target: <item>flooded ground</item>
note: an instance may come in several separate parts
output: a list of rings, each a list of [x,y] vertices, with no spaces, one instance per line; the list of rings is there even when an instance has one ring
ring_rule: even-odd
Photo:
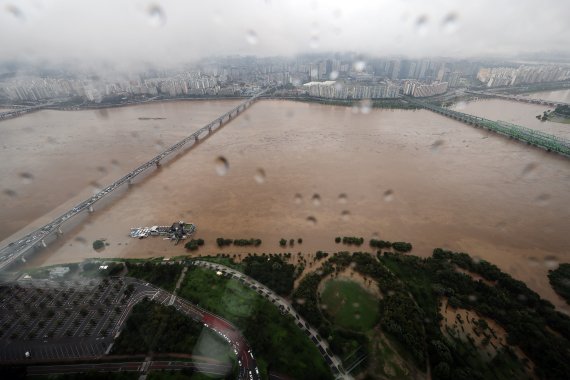
[[[134,186],[107,209],[90,215],[86,223],[32,259],[30,266],[83,260],[89,257],[150,257],[183,255],[186,250],[160,238],[132,239],[127,236],[131,227],[169,224],[180,218],[198,225],[197,236],[206,239],[206,244],[197,254],[264,252],[301,252],[312,255],[316,250],[332,251],[351,249],[334,243],[334,236],[359,236],[413,242],[415,255],[428,256],[435,247],[464,251],[495,263],[564,310],[567,306],[550,288],[546,274],[560,262],[569,262],[570,235],[566,232],[570,216],[570,163],[568,159],[503,138],[426,111],[372,110],[368,113],[355,113],[351,108],[283,101],[261,101],[183,157],[154,172],[144,183]],[[467,104],[468,112],[490,102],[505,110],[499,119],[520,118],[516,110],[535,107],[526,104],[492,100]],[[259,238],[264,241],[259,248],[217,248],[214,241],[218,238]],[[281,249],[280,238],[302,238],[304,243]],[[94,252],[90,243],[103,237],[110,244],[101,252]],[[171,103],[171,113],[189,106],[184,103]],[[135,116],[157,116],[143,108]],[[228,164],[228,168],[215,167],[223,156]],[[110,112],[105,122],[114,121]]]

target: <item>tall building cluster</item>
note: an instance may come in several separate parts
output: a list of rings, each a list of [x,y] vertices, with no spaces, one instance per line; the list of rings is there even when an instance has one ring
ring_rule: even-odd
[[[111,102],[140,98],[161,97],[246,96],[265,86],[284,86],[292,97],[298,94],[335,99],[388,98],[397,97],[399,93],[418,97],[442,94],[451,88],[485,85],[491,87],[557,81],[570,79],[570,66],[556,65],[523,65],[508,67],[491,67],[475,61],[442,59],[388,59],[378,58],[368,59],[350,54],[318,55],[302,55],[293,59],[280,57],[260,58],[252,56],[235,56],[208,58],[193,65],[167,70],[152,70],[136,75],[127,75],[110,78],[94,73],[80,74],[76,73],[60,74],[56,77],[26,76],[11,75],[0,79],[0,101],[13,102],[41,103],[48,100],[59,101],[75,101],[79,98],[92,102]]]
[[[418,81],[413,80],[404,81],[403,88],[403,95],[409,95],[413,97],[426,97],[438,95],[445,93],[448,89],[448,82],[435,82],[430,84],[426,84]]]
[[[542,65],[536,66],[522,65],[516,68],[510,67],[492,67],[494,68],[484,67],[480,68],[477,74],[477,79],[488,87],[500,87],[527,84],[547,82],[561,81],[570,79],[570,67],[566,66],[550,65]]]

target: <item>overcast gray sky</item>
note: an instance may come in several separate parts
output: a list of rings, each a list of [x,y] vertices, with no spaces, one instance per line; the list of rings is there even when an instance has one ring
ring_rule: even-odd
[[[48,0],[0,0],[0,60],[49,60],[55,62],[76,59],[88,61],[105,60],[127,67],[138,62],[165,64],[188,62],[214,54],[292,55],[305,52],[353,51],[378,56],[394,55],[421,56],[449,56],[462,57],[492,55],[508,55],[522,52],[555,51],[570,53],[570,0],[477,0],[461,1],[439,0],[364,1],[352,0],[303,1],[221,0],[186,1]]]

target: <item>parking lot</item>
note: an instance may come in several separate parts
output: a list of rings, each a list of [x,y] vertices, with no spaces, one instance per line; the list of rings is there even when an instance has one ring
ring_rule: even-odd
[[[118,326],[124,320],[123,316],[140,291],[139,285],[129,279],[112,279],[76,281],[27,280],[0,285],[0,362],[15,361],[30,359],[37,360],[49,360],[99,357],[109,349]]]

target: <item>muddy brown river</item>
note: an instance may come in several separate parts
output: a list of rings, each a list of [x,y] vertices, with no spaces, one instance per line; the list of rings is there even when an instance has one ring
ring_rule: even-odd
[[[154,257],[186,254],[182,244],[176,246],[160,238],[134,239],[127,237],[131,227],[169,224],[181,219],[197,224],[197,236],[207,240],[200,253],[291,252],[314,253],[317,249],[331,251],[347,249],[334,243],[334,236],[358,236],[413,242],[413,254],[427,257],[436,246],[461,251],[493,262],[565,311],[566,305],[550,288],[546,274],[560,262],[568,262],[570,253],[570,160],[503,138],[426,111],[375,110],[365,113],[350,108],[264,99],[201,144],[173,162],[153,172],[145,181],[132,187],[105,209],[91,214],[84,223],[30,260],[30,266],[79,261],[89,257]],[[70,112],[40,112],[0,124],[3,133],[1,169],[3,190],[10,189],[16,194],[1,193],[1,223],[5,236],[26,224],[30,228],[48,219],[44,214],[59,205],[61,210],[90,195],[95,187],[108,184],[161,149],[232,107],[235,102],[173,102],[107,110],[102,115],[92,111]],[[492,99],[462,105],[464,112],[484,112],[498,119],[514,122],[527,113],[532,117],[537,113],[533,105]],[[215,246],[215,238],[261,238],[264,242],[258,249],[236,248],[220,250]],[[303,238],[303,243],[282,250],[277,242],[282,238]],[[90,243],[102,237],[110,244],[101,252],[94,252]],[[230,167],[220,171],[216,164],[218,157],[225,157]],[[138,117],[165,117],[159,120],[139,120]],[[31,172],[33,179],[21,175]]]

